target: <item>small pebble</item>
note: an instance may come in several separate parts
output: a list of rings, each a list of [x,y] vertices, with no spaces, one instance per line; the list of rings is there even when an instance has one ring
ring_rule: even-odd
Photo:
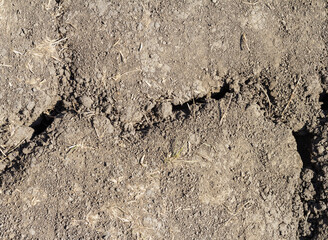
[[[325,149],[323,146],[319,146],[318,149],[317,149],[319,154],[322,155],[324,153]]]
[[[161,118],[165,118],[169,117],[172,113],[172,104],[169,102],[165,102],[161,103],[157,110],[158,114]]]
[[[86,107],[87,108],[91,108],[92,104],[93,104],[93,100],[88,96],[85,95],[79,98],[79,99],[82,105]]]

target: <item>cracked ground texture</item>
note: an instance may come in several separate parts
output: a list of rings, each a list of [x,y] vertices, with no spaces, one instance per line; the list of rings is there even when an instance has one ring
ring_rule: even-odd
[[[2,1],[0,5],[0,146],[0,239],[327,239],[327,204],[327,86],[328,82],[327,55],[327,2],[322,0],[312,1],[241,1],[188,0],[184,1],[117,1],[101,0],[76,1],[66,0],[32,1]]]

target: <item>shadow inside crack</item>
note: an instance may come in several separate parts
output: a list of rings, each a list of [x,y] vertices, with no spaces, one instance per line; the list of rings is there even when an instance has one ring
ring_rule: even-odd
[[[319,98],[319,100],[322,104],[321,105],[321,109],[325,111],[327,111],[328,109],[328,93],[325,92],[321,94]]]
[[[213,92],[206,95],[202,97],[194,98],[182,104],[177,105],[173,105],[173,112],[177,112],[180,111],[184,112],[187,116],[190,115],[191,111],[190,110],[190,106],[194,104],[203,105],[204,105],[207,103],[207,99],[209,98],[217,100],[219,100],[225,97],[226,95],[230,90],[229,84],[225,83],[224,83],[219,92]]]
[[[7,165],[0,173],[0,187],[12,185],[19,180],[21,174],[18,173],[24,172],[25,166],[29,164],[26,160],[24,156],[29,153],[32,149],[29,149],[31,143],[33,139],[45,132],[52,123],[58,114],[62,113],[66,110],[62,101],[59,101],[55,104],[54,108],[42,113],[38,118],[38,119],[29,126],[35,130],[30,140],[26,140],[16,147],[14,151],[12,151],[13,156],[6,156],[6,160],[8,158]]]
[[[303,169],[306,168],[312,168],[311,160],[312,150],[312,146],[313,136],[310,132],[305,129],[303,129],[297,132],[293,132],[293,135],[296,141],[297,145],[297,150],[300,155],[301,158],[303,163]]]
[[[34,129],[34,132],[31,139],[33,139],[37,136],[44,132],[51,124],[54,120],[56,116],[65,110],[64,106],[62,101],[58,101],[54,107],[54,108],[48,111],[46,112],[48,113],[43,112],[37,119],[37,120],[33,122],[30,126],[30,127]]]

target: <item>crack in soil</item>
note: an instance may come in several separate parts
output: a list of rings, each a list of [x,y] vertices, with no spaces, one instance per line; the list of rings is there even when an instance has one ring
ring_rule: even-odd
[[[301,130],[297,132],[293,132],[293,134],[297,144],[297,151],[298,151],[303,163],[303,168],[313,168],[313,166],[311,162],[312,148],[313,134],[306,130]]]
[[[323,92],[320,96],[319,101],[322,103],[321,108],[323,111],[327,111],[328,109],[328,94],[327,92]]]
[[[230,84],[224,83],[219,92],[210,92],[205,95],[201,97],[197,97],[189,100],[183,103],[176,105],[169,103],[172,108],[172,114],[176,116],[172,119],[179,119],[182,115],[182,118],[187,118],[204,108],[208,103],[210,99],[218,101],[226,97],[226,93],[231,93]],[[142,132],[145,134],[153,127],[157,126],[160,123],[167,120],[165,118],[158,116],[161,114],[158,114],[160,106],[154,106],[147,114],[144,120],[134,125],[134,129]],[[193,106],[197,106],[197,109],[193,108]]]
[[[18,181],[19,173],[24,172],[28,163],[24,161],[24,157],[29,153],[27,152],[33,151],[34,147],[31,146],[31,144],[37,142],[38,136],[42,135],[47,129],[58,115],[63,112],[69,110],[65,108],[62,100],[58,100],[54,107],[55,108],[45,111],[43,111],[39,117],[29,126],[34,129],[33,135],[30,140],[25,140],[18,145],[13,152],[15,157],[10,161],[10,165],[7,165],[4,170],[0,174],[0,187],[3,187],[4,184],[3,179],[9,175],[10,183],[13,184]],[[62,39],[66,37],[61,33],[59,29],[62,24],[62,16],[60,6],[62,2],[61,0],[56,0],[57,6],[55,17],[56,21],[56,28]],[[60,98],[64,99],[64,96],[60,96]],[[63,45],[62,41],[59,45]],[[65,76],[60,76],[58,77],[62,78]],[[28,148],[32,148],[33,149],[27,150]],[[67,64],[63,61],[65,66]]]
[[[30,127],[34,129],[34,132],[31,139],[32,140],[37,136],[41,134],[47,130],[47,129],[52,123],[58,114],[59,114],[65,111],[67,109],[65,109],[62,101],[61,100],[57,102],[54,108],[48,111],[48,113],[43,112],[36,121],[33,122],[30,126]]]
[[[293,133],[293,134],[297,143],[297,150],[299,153],[303,162],[303,167],[301,173],[301,181],[299,193],[303,206],[304,215],[304,219],[300,219],[299,226],[300,239],[306,240],[315,238],[320,233],[320,222],[324,221],[324,216],[319,212],[324,211],[321,206],[323,202],[326,202],[324,194],[324,189],[323,182],[324,176],[322,164],[319,159],[321,156],[316,154],[318,141],[316,138],[321,137],[305,129]]]
[[[11,165],[6,167],[0,175],[0,186],[3,186],[3,179],[5,175],[11,175],[12,179],[11,182],[14,183],[18,180],[17,178],[20,173],[25,171],[29,163],[24,161],[25,151],[31,144],[31,142],[36,142],[41,135],[45,133],[56,117],[69,110],[64,105],[63,100],[67,99],[72,102],[79,103],[73,92],[69,92],[69,96],[61,96],[62,100],[57,102],[53,109],[43,113],[29,126],[35,130],[30,141],[25,141],[18,146],[16,150],[18,154],[14,160],[13,158]],[[319,180],[320,172],[321,171],[319,166],[313,162],[313,133],[304,128],[301,131],[293,132],[297,146],[297,150],[303,162],[302,174],[309,170],[313,171],[313,178],[311,178],[311,183],[313,184],[315,193],[312,200],[308,200],[301,196],[301,198],[304,208],[305,215],[315,212],[316,206],[321,199],[321,193],[323,189],[322,185]],[[219,92],[210,92],[204,96],[191,99],[179,105],[172,105],[172,112],[176,114],[183,113],[186,118],[192,114],[191,106],[195,104],[201,106],[196,110],[198,111],[208,103],[208,99],[220,100],[225,97],[227,93],[231,93],[230,87],[228,83],[224,83],[224,84]],[[134,129],[139,131],[146,132],[152,127],[165,120],[162,118],[154,118],[157,114],[158,106],[154,106],[149,113],[149,121],[143,120],[141,122],[134,124]],[[70,74],[68,83],[73,90],[76,84],[75,78],[77,74],[73,67],[74,59],[71,63],[65,62],[65,68]],[[301,237],[301,239],[311,239],[318,231],[320,218],[311,218],[304,220],[311,224],[311,234],[305,237]],[[323,111],[328,111],[328,94],[325,90],[320,96],[319,101],[322,103],[321,107]],[[62,18],[60,15],[56,21],[58,31],[63,39],[67,36],[59,32],[60,26],[63,25]],[[62,4],[62,0],[56,0],[58,7]],[[300,232],[302,223],[300,220],[299,228]],[[272,101],[271,94],[268,99]],[[70,57],[73,57],[72,52]]]
[[[44,134],[50,125],[51,125],[55,118],[66,110],[63,105],[63,101],[58,101],[53,109],[47,111],[43,113],[29,126],[35,130],[30,140],[25,140],[18,146],[16,148],[13,152],[17,156],[13,159],[11,159],[11,164],[6,167],[0,174],[0,186],[3,187],[3,180],[4,176],[9,174],[13,180],[19,172],[23,172],[28,163],[24,162],[24,158],[29,152],[33,151],[34,146],[29,150],[27,149],[31,148],[31,144],[39,141],[38,137],[43,137],[43,142],[47,141],[47,135],[42,136],[43,132]],[[17,180],[12,181],[13,183]],[[36,144],[39,145],[41,144]]]
[[[188,107],[194,104],[200,104],[202,105],[207,103],[207,100],[205,99],[211,98],[209,99],[219,100],[225,97],[227,93],[231,92],[230,90],[230,86],[229,84],[225,82],[221,88],[219,92],[210,92],[204,96],[202,97],[194,98],[184,103],[177,105],[173,105],[173,112],[180,111],[182,111],[189,115],[191,114],[190,107]]]

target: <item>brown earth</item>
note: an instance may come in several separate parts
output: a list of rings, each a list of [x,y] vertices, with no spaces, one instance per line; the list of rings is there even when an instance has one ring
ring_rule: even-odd
[[[328,239],[328,153],[327,116],[328,107],[327,16],[327,0],[267,1],[226,1],[206,0],[166,1],[89,1],[51,0],[43,2],[1,0],[0,5],[0,87],[0,239]]]

